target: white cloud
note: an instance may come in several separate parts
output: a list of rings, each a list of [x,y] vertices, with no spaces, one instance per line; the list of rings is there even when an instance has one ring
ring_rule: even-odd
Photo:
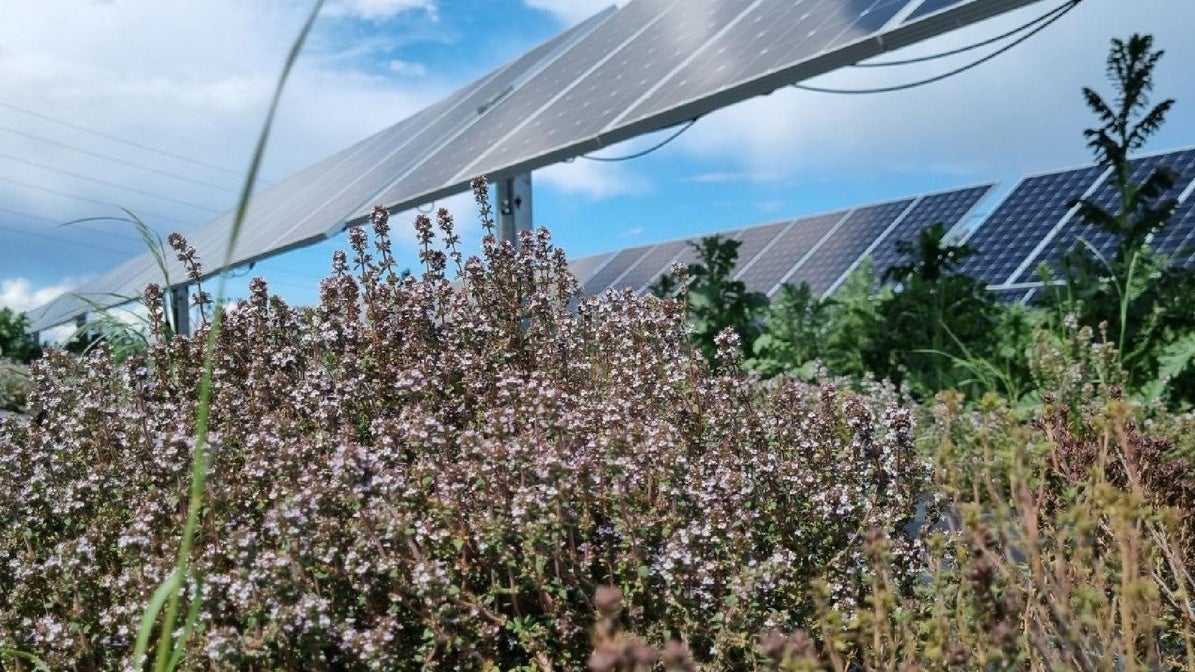
[[[777,180],[782,177],[780,173],[775,171],[713,171],[700,173],[684,178],[682,181],[703,184],[734,183],[743,182],[769,182]]]
[[[644,230],[642,226],[636,226],[621,232],[619,235],[620,238],[632,238],[637,237],[642,234]]]
[[[435,0],[334,0],[325,7],[323,15],[340,18],[358,18],[374,21],[386,20],[408,11],[421,11],[426,13],[433,19],[438,18],[438,7]]]
[[[8,308],[19,313],[41,305],[73,289],[78,284],[68,278],[49,286],[35,287],[31,281],[22,277],[0,279],[0,308]]]
[[[388,62],[387,66],[390,71],[398,76],[407,77],[421,77],[427,74],[427,67],[421,63],[410,61],[399,60],[395,59]]]
[[[524,4],[531,8],[549,13],[564,25],[570,26],[580,22],[590,17],[613,4],[625,4],[625,0],[617,2],[610,0],[524,0]]]
[[[621,164],[601,163],[579,159],[570,163],[559,163],[534,172],[534,179],[545,183],[567,194],[575,194],[598,200],[623,195],[638,195],[650,191],[650,183],[646,178],[631,171]]]

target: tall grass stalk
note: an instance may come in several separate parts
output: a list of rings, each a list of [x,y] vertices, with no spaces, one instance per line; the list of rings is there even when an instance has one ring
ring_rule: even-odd
[[[190,557],[202,507],[207,468],[206,447],[216,344],[222,321],[227,275],[222,273],[218,282],[213,320],[207,334],[196,421],[196,437],[192,452],[192,463],[189,502],[174,571],[163,583],[165,599],[151,601],[142,620],[134,653],[134,664],[142,665],[157,612],[165,609],[159,630],[153,670],[159,672],[174,669],[181,661],[181,654],[198,615],[201,585],[197,579],[190,609],[178,640],[174,640],[175,625],[178,617],[180,598],[186,583]],[[290,50],[280,75],[241,190],[224,257],[223,269],[230,265],[249,205],[283,89],[325,0],[316,0]]]

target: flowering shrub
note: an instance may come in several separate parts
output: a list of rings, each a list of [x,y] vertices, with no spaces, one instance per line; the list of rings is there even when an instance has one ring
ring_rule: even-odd
[[[374,212],[372,248],[362,230],[350,232],[351,254],[337,253],[315,308],[291,309],[255,279],[249,299],[229,310],[218,334],[210,420],[209,475],[185,601],[198,610],[197,631],[186,641],[187,666],[202,669],[464,667],[582,667],[590,657],[595,588],[611,583],[622,587],[622,618],[652,646],[683,639],[697,662],[715,669],[755,665],[757,632],[798,628],[818,609],[810,581],[822,579],[829,604],[848,612],[857,607],[867,564],[865,530],[880,529],[893,544],[895,585],[911,591],[920,555],[902,532],[916,511],[929,471],[913,450],[913,416],[880,388],[864,395],[790,381],[761,386],[738,370],[738,345],[730,331],[718,340],[718,373],[689,345],[684,305],[618,293],[577,301],[579,288],[545,230],[523,236],[517,249],[487,236],[481,258],[461,259],[448,212],[417,219],[424,273],[417,279],[397,272],[384,211]],[[34,652],[56,669],[128,668],[139,618],[156,585],[171,571],[185,509],[206,323],[192,339],[167,336],[160,287],[144,292],[154,337],[148,349],[117,364],[104,344],[82,358],[52,351],[32,368],[31,421],[0,420],[0,648]],[[488,228],[484,183],[475,184]],[[437,226],[444,249],[433,246]]]

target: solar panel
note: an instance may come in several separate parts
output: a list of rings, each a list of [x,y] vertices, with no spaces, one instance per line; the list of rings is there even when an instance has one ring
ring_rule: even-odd
[[[470,179],[483,173],[495,179],[521,173],[690,119],[728,105],[1039,0],[960,0],[930,15],[901,17],[920,0],[753,0],[636,0],[585,22],[404,122],[405,130],[389,129],[256,197],[234,264],[241,263],[319,240],[349,223],[361,223],[376,202],[398,212],[466,189]],[[197,248],[211,262],[222,258],[220,241],[227,238],[227,215],[197,234]],[[143,256],[140,271],[91,283],[86,290],[96,294],[130,289],[129,277],[152,275],[152,260]],[[52,325],[37,320],[34,329]]]
[[[727,105],[1039,0],[961,0],[933,15],[898,21],[900,13],[920,0],[710,0],[700,2],[673,0],[634,0],[577,43],[526,86],[511,94],[475,125],[424,162],[419,171],[398,179],[374,199],[398,210],[460,190],[476,175],[502,176],[525,171],[607,146],[652,130],[664,128]],[[363,207],[355,219],[369,214]]]
[[[1068,214],[1070,201],[1094,190],[1107,171],[1095,165],[1078,169],[1029,177],[1019,183],[972,235],[965,242],[975,250],[975,255],[964,261],[961,271],[990,285],[1004,284],[1035,251],[1054,228]]]
[[[614,281],[613,286],[640,291],[663,272],[667,271],[673,260],[689,245],[687,240],[679,240],[656,245],[640,261],[636,266]]]
[[[1195,269],[1195,193],[1195,180],[1193,180],[1174,214],[1168,227],[1164,229],[1153,243],[1155,249],[1171,258],[1171,263]]]
[[[614,13],[613,7],[550,40],[416,114],[301,171],[253,197],[232,262],[236,265],[319,241],[340,230],[345,219],[373,203],[372,197],[395,177],[433,151],[462,128],[474,123],[488,106],[492,106],[518,88],[568,47]],[[164,281],[152,256],[147,252],[82,287],[76,292],[106,306],[122,303],[111,295],[139,295],[147,283]],[[230,212],[187,233],[188,241],[195,247],[208,270],[213,272],[224,258],[234,213]],[[31,313],[31,329],[38,330],[72,319],[78,314],[92,310],[91,305],[72,296],[64,296]],[[167,254],[172,279],[182,279],[185,272],[168,249]]]
[[[794,269],[792,274],[780,280],[795,285],[807,282],[815,295],[820,295],[830,290],[835,283],[856,261],[882,232],[909,208],[913,199],[898,201],[860,208],[853,211],[817,249],[807,261]],[[779,290],[779,285],[770,289],[769,294]]]
[[[828,233],[847,216],[847,210],[799,219],[795,221],[774,240],[772,245],[763,253],[757,256],[749,266],[736,277],[745,283],[749,289],[766,293],[772,290]]]
[[[651,250],[652,246],[641,246],[620,251],[613,256],[608,262],[594,273],[584,284],[584,292],[591,295],[599,293],[612,286],[613,282],[644,257]]]
[[[1038,267],[1044,263],[1049,265],[1057,275],[1059,262],[1064,252],[1073,248],[1082,240],[1104,258],[1111,260],[1119,243],[1119,237],[1085,221],[1080,216],[1074,216],[1061,225],[1047,243],[1037,254],[1032,256],[1022,271],[1012,282],[1029,282],[1038,280]],[[1195,149],[1155,155],[1134,159],[1130,164],[1130,180],[1137,183],[1144,181],[1157,167],[1166,166],[1174,170],[1178,177],[1174,186],[1160,197],[1159,201],[1178,197],[1195,177]],[[1116,212],[1119,208],[1119,194],[1111,178],[1105,179],[1089,199],[1105,210]]]
[[[614,253],[600,253],[602,254],[592,255],[574,260],[569,263],[569,270],[582,286],[604,263],[614,256]]]
[[[908,262],[897,248],[897,241],[915,242],[920,231],[938,223],[943,224],[948,231],[957,224],[964,221],[972,214],[979,203],[991,190],[994,185],[987,184],[975,187],[928,195],[919,199],[912,209],[882,238],[870,252],[876,277],[882,277],[891,267]],[[845,273],[839,284],[845,279]]]
[[[908,20],[915,20],[931,14],[959,4],[960,0],[924,0],[924,2],[911,13]]]

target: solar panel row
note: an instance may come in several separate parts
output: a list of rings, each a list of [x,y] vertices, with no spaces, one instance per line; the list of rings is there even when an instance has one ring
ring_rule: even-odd
[[[1084,220],[1070,203],[1081,197],[1113,213],[1119,208],[1118,195],[1110,170],[1089,166],[1082,168],[1029,177],[1016,186],[966,242],[978,252],[964,264],[963,270],[997,289],[1040,282],[1039,268],[1044,265],[1057,274],[1059,262],[1064,253],[1078,245],[1087,246],[1105,258],[1111,258],[1119,241],[1118,237]],[[1190,196],[1195,190],[1195,149],[1185,149],[1140,157],[1130,162],[1130,180],[1140,183],[1162,165],[1173,171],[1176,177],[1174,186],[1154,200],[1155,204],[1171,198],[1179,202],[1170,224],[1151,241],[1154,248],[1172,258],[1173,262],[1190,267],[1195,260],[1186,248],[1195,240],[1195,203]]]
[[[951,228],[966,219],[993,185],[973,187],[767,224],[718,234],[740,241],[738,262],[733,272],[734,278],[745,283],[749,289],[773,296],[785,284],[808,283],[815,294],[831,293],[872,249],[883,249],[887,254],[877,269],[881,272],[901,259],[887,250],[894,250],[897,237],[913,235],[923,226],[939,222]],[[609,289],[629,289],[640,292],[677,262],[690,263],[696,260],[694,249],[701,237],[632,248],[616,253],[578,259],[570,266],[590,295]]]
[[[376,202],[398,211],[461,191],[478,174],[501,179],[687,120],[719,108],[1039,0],[705,0],[635,0],[618,9],[609,9],[408,119],[255,196],[233,264],[239,264],[319,240],[365,218]],[[147,254],[139,262],[92,283],[81,291],[110,306],[109,294],[136,292],[157,267]],[[192,234],[201,256],[212,261],[223,258],[222,243],[228,239],[232,216],[225,215]],[[85,303],[67,296],[33,317],[35,329],[65,321],[86,309]]]

